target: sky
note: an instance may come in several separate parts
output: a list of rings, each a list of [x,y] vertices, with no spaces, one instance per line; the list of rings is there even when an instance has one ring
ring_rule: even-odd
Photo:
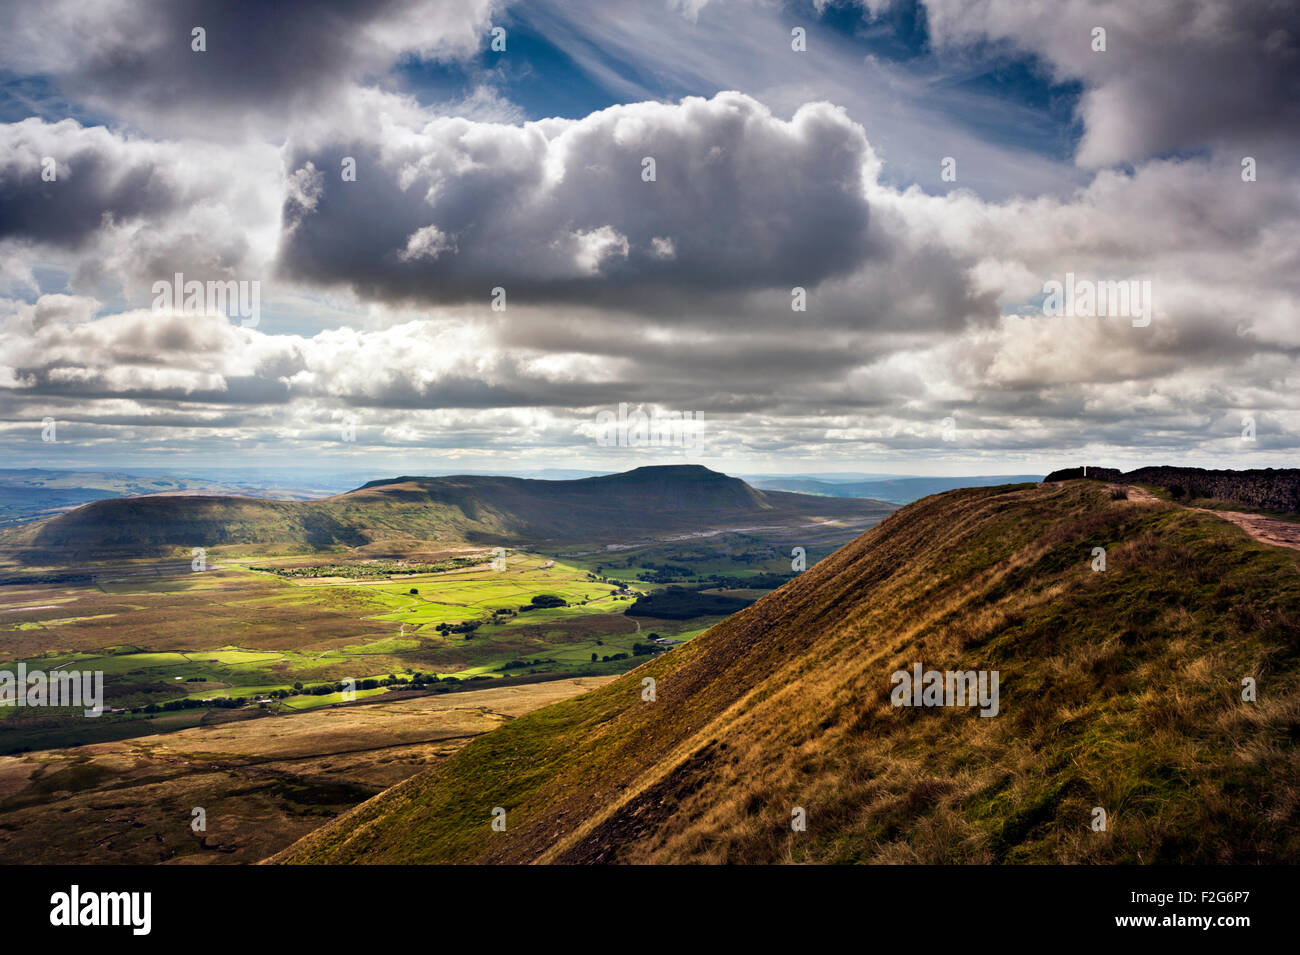
[[[9,0],[0,15],[0,467],[315,467],[403,474],[695,463],[737,473],[1030,474],[1078,464],[1290,467],[1300,440],[1300,8],[1288,0],[883,0],[783,3],[764,0],[402,0],[257,3]],[[681,431],[637,426],[676,415],[691,424]]]

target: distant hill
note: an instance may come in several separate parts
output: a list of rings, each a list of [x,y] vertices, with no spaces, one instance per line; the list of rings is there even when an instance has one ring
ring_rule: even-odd
[[[487,543],[621,540],[823,518],[870,524],[894,508],[881,502],[819,500],[802,495],[756,490],[742,481],[699,466],[641,467],[625,473],[572,480],[552,481],[470,475],[437,478],[403,477],[371,482],[354,491],[317,501],[287,502],[220,496],[171,496],[101,500],[40,523],[11,529],[0,536],[0,542],[33,555],[54,554],[84,558],[100,556],[145,556],[195,547],[258,545],[304,550],[320,550],[406,540]]]
[[[209,480],[163,473],[134,473],[111,471],[38,469],[0,469],[0,527],[41,519],[93,501],[113,498],[162,494],[235,494],[284,500],[303,499],[317,495],[300,486],[254,485],[250,483],[226,480]]]
[[[964,487],[980,487],[1040,481],[1039,475],[979,475],[960,477],[910,477],[884,478],[861,481],[819,480],[808,478],[759,478],[752,481],[755,487],[767,490],[781,490],[793,492],[838,497],[871,498],[899,504],[905,504],[930,495]]]
[[[1300,469],[1211,470],[1196,468],[1157,466],[1122,472],[1115,469],[1088,467],[1086,475],[1083,468],[1060,469],[1046,476],[1045,481],[1058,481],[1082,478],[1118,483],[1157,486],[1170,491],[1172,497],[1179,500],[1232,503],[1265,510],[1300,514]]]
[[[1300,712],[1300,555],[1254,543],[1228,522],[1189,508],[1112,499],[1103,486],[1080,482],[953,491],[907,506],[789,583],[691,641],[589,694],[518,718],[311,834],[272,861],[300,863],[524,863],[528,862],[1223,863],[1300,862],[1300,758],[1294,745]],[[999,712],[986,719],[968,707],[893,706],[891,673],[927,668],[999,671]],[[1242,701],[1242,678],[1258,679],[1258,701]],[[1105,572],[1091,570],[1095,546],[1109,550]],[[506,832],[490,828],[495,806],[506,810]],[[1098,806],[1108,814],[1105,832],[1091,828]],[[799,809],[806,813],[806,832],[791,829]],[[654,682],[655,700],[643,699],[647,679]]]

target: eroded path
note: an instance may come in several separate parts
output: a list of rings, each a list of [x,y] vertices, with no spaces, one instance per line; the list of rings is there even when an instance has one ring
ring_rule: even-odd
[[[1263,543],[1295,549],[1300,549],[1300,523],[1290,521],[1270,516],[1246,512],[1192,508],[1209,513],[1235,524],[1245,531],[1252,538]],[[1144,502],[1160,503],[1161,499],[1145,489],[1130,485],[1126,487],[1129,500]]]
[[[1212,510],[1208,512],[1238,525],[1251,537],[1264,543],[1296,549],[1300,549],[1300,524],[1274,517],[1244,512]]]

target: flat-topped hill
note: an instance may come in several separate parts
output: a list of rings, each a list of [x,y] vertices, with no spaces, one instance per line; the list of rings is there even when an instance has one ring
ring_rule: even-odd
[[[34,554],[93,557],[146,556],[195,547],[260,545],[311,550],[357,547],[377,542],[406,540],[489,543],[621,540],[823,518],[868,523],[894,510],[894,506],[871,500],[833,500],[783,492],[758,490],[740,480],[700,466],[644,467],[608,476],[556,481],[484,476],[402,477],[371,482],[353,491],[317,501],[274,501],[228,496],[156,496],[95,501],[60,516],[4,532],[3,544]]]

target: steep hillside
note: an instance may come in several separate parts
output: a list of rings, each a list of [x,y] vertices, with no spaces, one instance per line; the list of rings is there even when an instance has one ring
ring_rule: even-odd
[[[592,693],[530,714],[476,740],[443,764],[384,793],[301,841],[272,861],[301,863],[552,862],[1300,862],[1300,693],[1300,554],[1262,546],[1211,515],[1156,502],[1115,500],[1093,481],[963,490],[925,499],[898,512],[787,585],[687,644]],[[890,675],[920,662],[927,669],[986,669],[1000,672],[1000,712],[986,719],[966,707],[894,707]],[[1258,702],[1242,702],[1242,678],[1258,680]],[[794,808],[807,810],[807,832],[791,831]],[[1092,831],[1094,806],[1108,813],[1107,831]],[[1106,547],[1107,569],[1093,571],[1093,547]],[[490,827],[494,807],[506,809],[507,831]],[[655,680],[656,701],[641,699],[646,678]]]
[[[759,491],[738,480],[700,466],[643,467],[621,474],[562,481],[476,476],[429,478],[406,477],[369,483],[358,490],[317,501],[283,502],[220,496],[176,496],[101,500],[43,522],[5,531],[0,541],[33,554],[80,557],[143,556],[194,547],[234,545],[271,545],[301,549],[355,547],[379,541],[466,541],[480,543],[571,540],[604,541],[821,518],[842,519],[865,526],[892,510],[893,506],[873,501],[830,501],[797,494]]]

